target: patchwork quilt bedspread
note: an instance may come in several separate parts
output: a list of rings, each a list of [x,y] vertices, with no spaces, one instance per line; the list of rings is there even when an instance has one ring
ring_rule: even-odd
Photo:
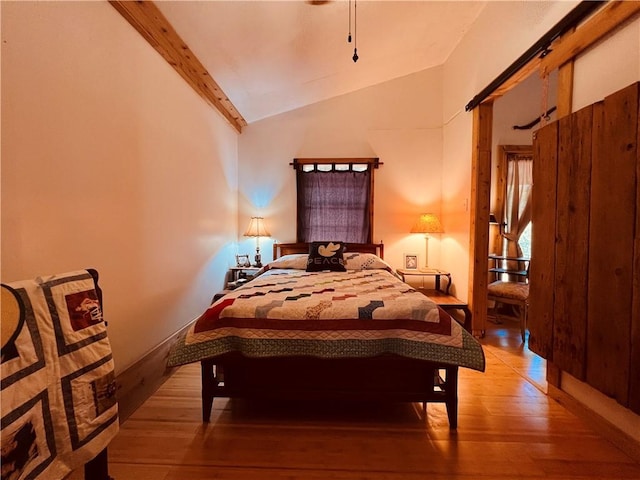
[[[485,364],[483,350],[475,338],[431,300],[384,269],[352,270],[345,272],[307,272],[303,270],[277,269],[272,268],[242,287],[231,292],[210,306],[196,321],[170,354],[169,365],[175,366],[238,351],[248,357],[312,356],[322,358],[361,358],[388,354],[460,366],[483,371]]]
[[[118,411],[115,393],[114,363],[94,279],[88,271],[83,270],[2,285],[1,426],[2,458],[2,480],[33,479],[61,479],[93,458],[105,448],[118,431]]]

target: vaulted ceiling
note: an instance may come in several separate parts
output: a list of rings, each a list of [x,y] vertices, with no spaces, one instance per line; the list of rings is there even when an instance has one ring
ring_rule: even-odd
[[[299,0],[277,1],[266,0],[230,1],[215,0],[211,1],[159,1],[155,4],[247,122],[251,122],[439,65],[443,64],[487,3],[482,1],[431,1],[359,0],[307,1]],[[356,40],[359,61],[352,60]],[[353,42],[346,42],[350,30]]]

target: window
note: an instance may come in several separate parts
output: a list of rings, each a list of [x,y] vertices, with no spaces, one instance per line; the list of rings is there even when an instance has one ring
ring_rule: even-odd
[[[296,170],[297,194],[297,242],[326,241],[335,240],[353,243],[371,243],[373,235],[373,171],[379,164],[378,159],[295,159],[293,165]]]
[[[522,252],[522,256],[527,258],[531,258],[531,240],[532,222],[528,222],[527,226],[523,232],[522,232],[518,241],[518,244]]]
[[[507,241],[507,255],[512,256],[523,256],[521,243],[527,243],[521,237],[531,223],[531,203],[532,169],[533,158],[531,154],[511,154],[507,156],[507,169],[505,215],[507,226],[505,237]]]
[[[524,256],[530,258],[531,228],[531,205],[532,167],[533,160],[532,147],[528,146],[512,146],[506,145],[501,147],[502,152],[498,167],[500,175],[497,202],[501,217],[498,221],[506,226],[501,233],[500,243],[497,250],[500,254],[515,257]]]

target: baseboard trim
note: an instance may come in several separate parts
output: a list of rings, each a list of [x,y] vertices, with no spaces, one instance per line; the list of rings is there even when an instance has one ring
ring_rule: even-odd
[[[139,360],[116,377],[119,418],[121,424],[135,412],[149,397],[153,395],[162,384],[176,371],[177,367],[167,367],[167,360],[170,350],[189,327],[191,323],[160,344]]]
[[[548,395],[584,421],[595,430],[630,457],[640,464],[640,443],[596,412],[587,407],[570,395],[556,387],[548,383]]]

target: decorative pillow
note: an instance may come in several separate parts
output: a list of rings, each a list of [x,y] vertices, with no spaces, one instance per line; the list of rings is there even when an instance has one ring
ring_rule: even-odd
[[[334,271],[346,271],[344,263],[343,254],[345,246],[342,242],[312,242],[310,246],[310,251],[308,257],[306,272],[315,272],[327,270]]]
[[[274,269],[293,269],[306,270],[307,264],[308,254],[289,254],[278,258],[268,264],[265,268],[265,270]]]
[[[347,270],[362,270],[381,269],[393,272],[393,270],[391,266],[375,254],[354,252],[347,252],[344,256],[345,265]]]

